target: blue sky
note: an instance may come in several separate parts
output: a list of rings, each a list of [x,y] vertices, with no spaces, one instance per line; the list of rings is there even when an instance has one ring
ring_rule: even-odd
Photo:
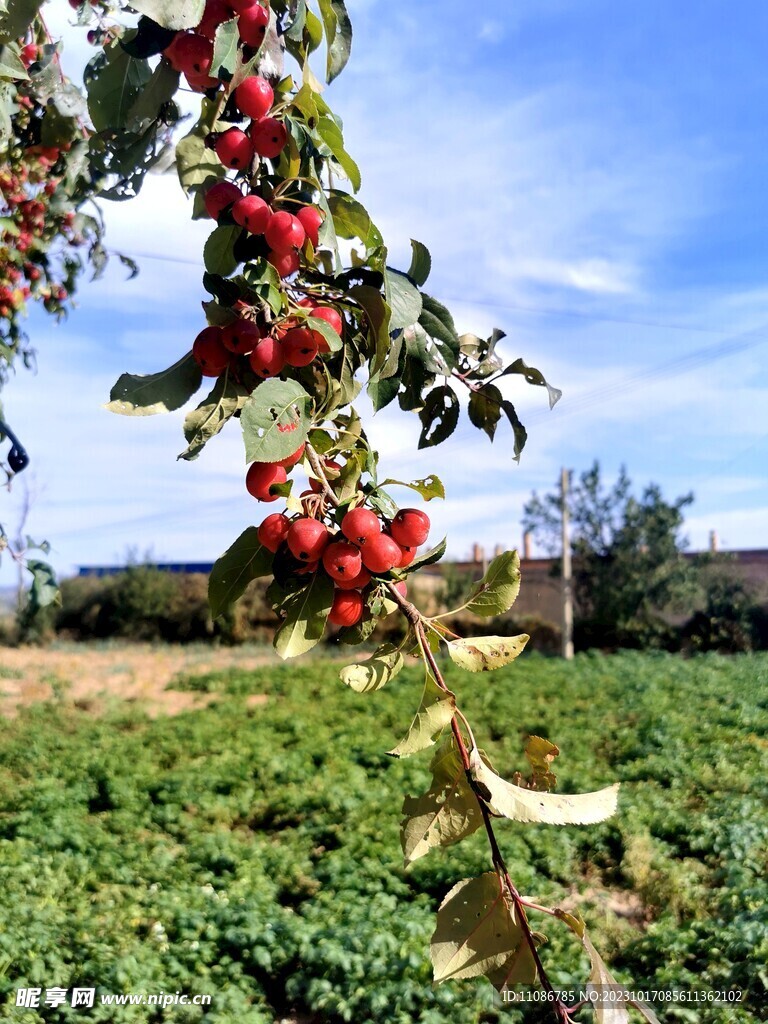
[[[351,65],[329,90],[327,100],[344,119],[347,142],[363,171],[362,199],[383,231],[396,265],[407,263],[410,237],[425,241],[434,255],[430,291],[451,307],[462,330],[505,329],[504,354],[537,365],[565,394],[552,413],[542,391],[512,382],[506,388],[531,436],[519,467],[503,430],[494,446],[466,425],[443,447],[417,452],[418,420],[391,409],[369,421],[388,473],[407,478],[438,472],[448,487],[448,502],[430,505],[436,535],[449,534],[449,552],[462,557],[474,542],[518,546],[522,505],[533,489],[549,489],[563,464],[580,472],[598,457],[610,481],[624,462],[637,486],[656,480],[669,498],[694,490],[686,531],[693,547],[706,546],[709,529],[717,529],[725,548],[768,546],[768,374],[764,366],[768,336],[768,147],[766,141],[768,6],[755,0],[727,6],[713,0],[617,4],[596,0],[488,0],[478,12],[454,0],[397,5],[377,0],[347,0],[356,32]],[[160,253],[172,261],[140,258],[141,275],[130,283],[118,267],[81,292],[79,308],[62,327],[34,314],[28,323],[40,355],[37,376],[21,372],[4,397],[8,418],[31,452],[33,463],[25,475],[35,496],[27,532],[52,540],[55,563],[63,573],[80,563],[121,561],[129,548],[170,559],[214,559],[243,528],[266,514],[243,490],[244,454],[236,424],[192,464],[174,462],[183,445],[180,415],[140,419],[112,416],[101,408],[118,373],[161,370],[186,350],[202,325],[200,269],[174,260],[196,260],[210,224],[195,224],[173,178],[151,178],[136,202],[106,206],[110,245],[130,253]],[[80,40],[70,48],[71,69],[89,53]],[[66,5],[57,0],[55,17],[65,18]],[[6,561],[0,583],[13,575]]]

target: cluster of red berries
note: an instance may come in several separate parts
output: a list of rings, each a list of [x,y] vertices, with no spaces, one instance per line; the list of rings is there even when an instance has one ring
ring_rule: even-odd
[[[361,506],[347,511],[340,522],[340,532],[333,533],[323,521],[310,515],[291,518],[281,513],[270,514],[258,528],[259,542],[275,554],[283,547],[297,562],[297,575],[307,575],[322,571],[333,581],[336,590],[328,620],[336,626],[353,626],[362,618],[374,576],[382,577],[394,569],[403,568],[413,561],[417,549],[428,537],[430,522],[426,514],[418,509],[401,509],[391,521],[382,522],[373,511]],[[395,584],[397,590],[405,598],[407,585],[402,581]]]
[[[204,202],[206,210],[210,217],[218,222],[225,215],[253,236],[263,236],[268,249],[266,258],[275,268],[282,279],[298,271],[300,265],[299,252],[309,243],[314,251],[319,245],[319,229],[323,222],[323,216],[320,210],[312,205],[301,205],[295,214],[283,209],[275,210],[258,194],[252,191],[244,195],[238,185],[231,181],[226,180],[214,183],[205,193]]]
[[[191,89],[202,92],[217,88],[220,80],[211,75],[213,58],[213,42],[217,28],[224,22],[236,17],[239,37],[242,45],[256,50],[264,40],[269,22],[269,10],[256,0],[207,0],[202,18],[199,24],[190,32],[178,32],[163,54],[177,71],[183,73]]]
[[[261,379],[279,376],[287,367],[300,368],[308,365],[321,354],[327,353],[329,349],[326,339],[317,331],[299,325],[301,321],[295,316],[286,317],[282,321],[262,325],[258,322],[241,315],[226,327],[210,326],[202,330],[193,343],[192,353],[204,376],[218,377],[228,368],[239,375],[242,357],[246,357],[248,367]],[[342,333],[342,318],[336,309],[330,306],[313,306],[309,300],[301,300],[310,316],[327,322],[338,335]],[[237,311],[251,312],[250,308],[240,303]]]
[[[40,266],[50,239],[55,235],[71,236],[74,212],[54,213],[49,209],[49,201],[56,189],[59,179],[50,179],[50,168],[59,160],[60,150],[55,147],[28,147],[16,167],[6,167],[0,174],[0,215],[12,222],[0,235],[0,319],[11,319],[23,310],[28,299],[33,296],[42,299],[47,309],[54,311],[68,298],[67,290],[61,283],[51,282]]]

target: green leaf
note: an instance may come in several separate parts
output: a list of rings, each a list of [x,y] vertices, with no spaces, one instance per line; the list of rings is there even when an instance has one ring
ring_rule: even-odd
[[[244,405],[241,415],[247,462],[276,462],[289,457],[306,439],[311,423],[312,398],[297,382],[292,380],[282,381],[277,378],[270,378],[259,385]]]
[[[304,323],[304,326],[322,335],[332,353],[338,351],[342,348],[342,340],[340,336],[326,320],[314,317],[307,317]]]
[[[455,694],[440,688],[431,675],[427,675],[421,703],[406,735],[389,754],[396,757],[405,757],[433,745],[435,736],[452,721],[455,710]]]
[[[42,4],[43,0],[12,0],[8,7],[7,11],[3,13],[0,25],[0,43],[5,43],[17,40],[24,36],[34,21]]]
[[[406,867],[429,852],[432,848],[449,846],[472,834],[481,826],[483,821],[478,800],[470,787],[462,761],[451,736],[437,751],[430,766],[433,776],[429,790],[418,798],[406,796],[403,805],[404,818],[401,824],[401,843]]]
[[[279,313],[282,308],[282,295],[280,278],[275,268],[265,259],[260,257],[254,261],[248,262],[243,271],[243,276],[250,289],[272,309],[273,313]]]
[[[434,498],[439,498],[444,499],[446,495],[444,486],[441,481],[436,475],[432,474],[426,478],[410,482],[406,482],[394,479],[388,479],[382,482],[382,486],[397,485],[408,488],[418,493],[425,501],[429,501]]]
[[[356,163],[344,148],[344,144],[342,130],[333,118],[329,116],[322,116],[318,121],[314,132],[326,146],[350,182],[355,192],[359,191],[361,184],[361,178],[359,169]]]
[[[525,942],[523,930],[516,917],[514,907],[496,872],[492,871],[473,879],[465,879],[451,889],[438,910],[436,928],[432,937],[430,950],[433,966],[435,983],[487,975],[497,972],[516,955]],[[535,972],[525,980],[531,985],[535,980]]]
[[[18,80],[29,80],[29,76],[26,68],[20,57],[18,44],[14,43],[6,45],[0,46],[0,79],[13,81]]]
[[[391,310],[391,315],[389,327],[390,332],[407,327],[417,322],[422,312],[422,295],[405,274],[386,267],[385,276],[386,298]]]
[[[526,633],[513,637],[490,636],[459,639],[449,642],[448,647],[451,659],[462,668],[471,672],[490,671],[504,666],[517,658],[530,638]]]
[[[251,581],[271,574],[274,554],[259,543],[256,527],[249,526],[214,564],[209,578],[208,595],[211,614],[214,619],[228,612],[241,596]]]
[[[239,36],[237,24],[237,19],[233,18],[220,24],[216,29],[211,70],[211,76],[226,81],[231,81],[236,67],[239,50]]]
[[[432,264],[430,252],[424,244],[413,239],[411,240],[412,256],[411,264],[407,275],[412,279],[414,283],[420,287],[424,285],[430,273]]]
[[[287,616],[275,634],[274,647],[280,657],[285,660],[304,654],[313,648],[321,639],[333,601],[334,587],[332,580],[322,573],[316,573],[311,578],[309,585],[303,590],[290,596],[282,607]]]
[[[184,434],[189,446],[177,457],[186,461],[193,461],[198,457],[206,443],[221,431],[224,426],[244,404],[248,393],[242,386],[234,381],[227,372],[219,377],[209,395],[193,410],[184,419]]]
[[[29,601],[30,609],[33,613],[56,602],[59,598],[59,588],[54,571],[49,564],[37,559],[29,559],[24,562],[25,567],[32,575],[32,582],[29,594]]]
[[[458,423],[460,409],[458,399],[453,390],[447,385],[442,385],[429,392],[419,413],[419,417],[422,423],[422,428],[418,444],[419,449],[435,446],[446,440],[454,431]]]
[[[496,774],[478,750],[474,748],[470,753],[471,772],[478,791],[494,814],[521,822],[536,822],[557,825],[580,824],[596,824],[616,814],[619,785],[615,784],[599,791],[575,795],[563,795],[536,791],[511,784]]]
[[[352,38],[352,26],[343,0],[318,0],[325,29],[327,45],[327,56],[326,79],[329,85],[345,67],[350,55]]]
[[[131,109],[152,75],[148,62],[131,57],[118,43],[114,43],[90,62],[86,70],[86,78],[89,112],[95,129],[99,132],[107,130],[115,131],[127,127]]]
[[[177,171],[182,188],[186,194],[210,180],[224,178],[226,170],[214,151],[206,147],[205,139],[212,129],[211,122],[214,108],[207,99],[203,101],[201,117],[188,134],[180,140],[176,147],[176,163]]]
[[[388,329],[390,314],[390,309],[377,289],[369,285],[357,285],[348,290],[348,297],[357,303],[364,310],[369,326],[369,331],[374,351],[369,355],[370,363],[370,376],[374,375],[379,371],[386,361],[390,342]]]
[[[179,72],[175,71],[167,61],[161,61],[155,69],[145,88],[143,88],[128,112],[127,123],[132,130],[140,130],[145,127],[147,123],[156,120],[163,106],[173,97],[179,84]]]
[[[527,441],[527,431],[517,415],[514,405],[506,399],[502,403],[502,408],[508,419],[512,427],[514,436],[514,460],[519,463],[521,454]]]
[[[502,614],[510,609],[518,596],[520,588],[520,559],[516,551],[502,553],[493,559],[482,579],[473,585],[465,609],[481,617],[490,617]]]
[[[234,246],[243,229],[238,225],[222,225],[215,228],[205,243],[203,252],[206,271],[226,277],[235,271],[238,265],[238,261],[234,253]]]
[[[398,393],[400,385],[400,380],[396,377],[391,377],[383,379],[380,377],[368,381],[367,392],[371,399],[374,411],[377,412],[384,408],[394,400]]]
[[[483,430],[493,441],[497,425],[501,417],[502,411],[501,405],[503,398],[498,388],[491,384],[487,384],[477,391],[473,390],[470,395],[468,410],[470,422],[476,427]]]
[[[190,352],[168,369],[154,374],[144,375],[123,374],[112,388],[110,394],[110,401],[105,407],[111,412],[123,415],[139,415],[144,416],[173,411],[185,404],[201,385],[202,375]]]
[[[193,28],[198,25],[203,15],[205,6],[205,0],[132,0],[131,5],[135,10],[147,16],[164,28],[179,31]]]
[[[404,571],[409,574],[427,565],[433,564],[440,560],[445,553],[446,547],[446,539],[444,538],[440,543],[420,556],[417,556]]]
[[[562,395],[562,391],[550,385],[538,369],[526,365],[522,358],[519,358],[509,365],[502,371],[501,375],[519,374],[524,376],[526,381],[530,384],[538,386],[543,386],[547,389],[550,409],[552,409]]]
[[[375,650],[372,656],[363,662],[347,666],[341,670],[340,677],[343,682],[357,692],[372,692],[380,689],[400,671],[404,664],[404,659],[399,649],[394,644],[384,644]]]
[[[335,192],[328,197],[328,205],[336,232],[339,237],[347,239],[359,238],[367,247],[372,229],[372,221],[364,206],[351,196],[345,193]]]
[[[440,348],[441,354],[454,366],[460,351],[460,343],[450,311],[441,303],[425,293],[421,293],[423,309],[418,321],[432,338],[441,343]]]

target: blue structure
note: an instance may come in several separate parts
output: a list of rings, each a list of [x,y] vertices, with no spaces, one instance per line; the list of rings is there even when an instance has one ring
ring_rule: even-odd
[[[159,571],[180,574],[189,574],[198,573],[207,575],[211,572],[214,562],[191,562],[189,563],[141,563],[134,566],[79,566],[77,574],[80,577],[103,577],[116,575],[124,572],[129,568],[151,568]]]

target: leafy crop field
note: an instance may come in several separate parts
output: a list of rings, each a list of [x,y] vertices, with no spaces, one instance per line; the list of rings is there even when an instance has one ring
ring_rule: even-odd
[[[23,708],[0,739],[0,878],[4,908],[0,941],[0,1017],[23,1024],[77,1020],[241,1024],[365,1022],[443,1024],[545,1020],[539,1011],[494,1006],[486,982],[432,987],[427,950],[437,904],[454,881],[488,869],[487,852],[479,833],[453,850],[432,852],[406,873],[400,866],[398,827],[401,795],[426,789],[428,755],[395,762],[383,752],[402,736],[419,701],[421,679],[409,669],[378,694],[359,695],[345,688],[332,661],[309,663],[207,671],[189,665],[169,684],[176,690],[207,695],[208,706],[153,718],[136,705],[110,705],[94,714],[59,697]],[[559,744],[559,790],[570,793],[623,781],[619,817],[601,826],[559,829],[502,822],[498,831],[520,890],[584,914],[596,943],[622,978],[642,988],[744,989],[744,1001],[736,1007],[658,1006],[662,1021],[738,1024],[764,1020],[768,984],[768,657],[695,659],[627,654],[613,657],[581,656],[570,666],[532,656],[490,676],[469,676],[446,664],[447,681],[459,691],[481,742],[507,777],[522,765],[521,738],[532,732]],[[93,1010],[15,1008],[13,994],[18,986],[71,987],[81,983],[107,993],[176,991],[214,995],[206,1015],[198,1008],[97,1007]],[[588,967],[563,928],[538,916],[534,923],[550,938],[542,953],[560,985],[582,984]]]

